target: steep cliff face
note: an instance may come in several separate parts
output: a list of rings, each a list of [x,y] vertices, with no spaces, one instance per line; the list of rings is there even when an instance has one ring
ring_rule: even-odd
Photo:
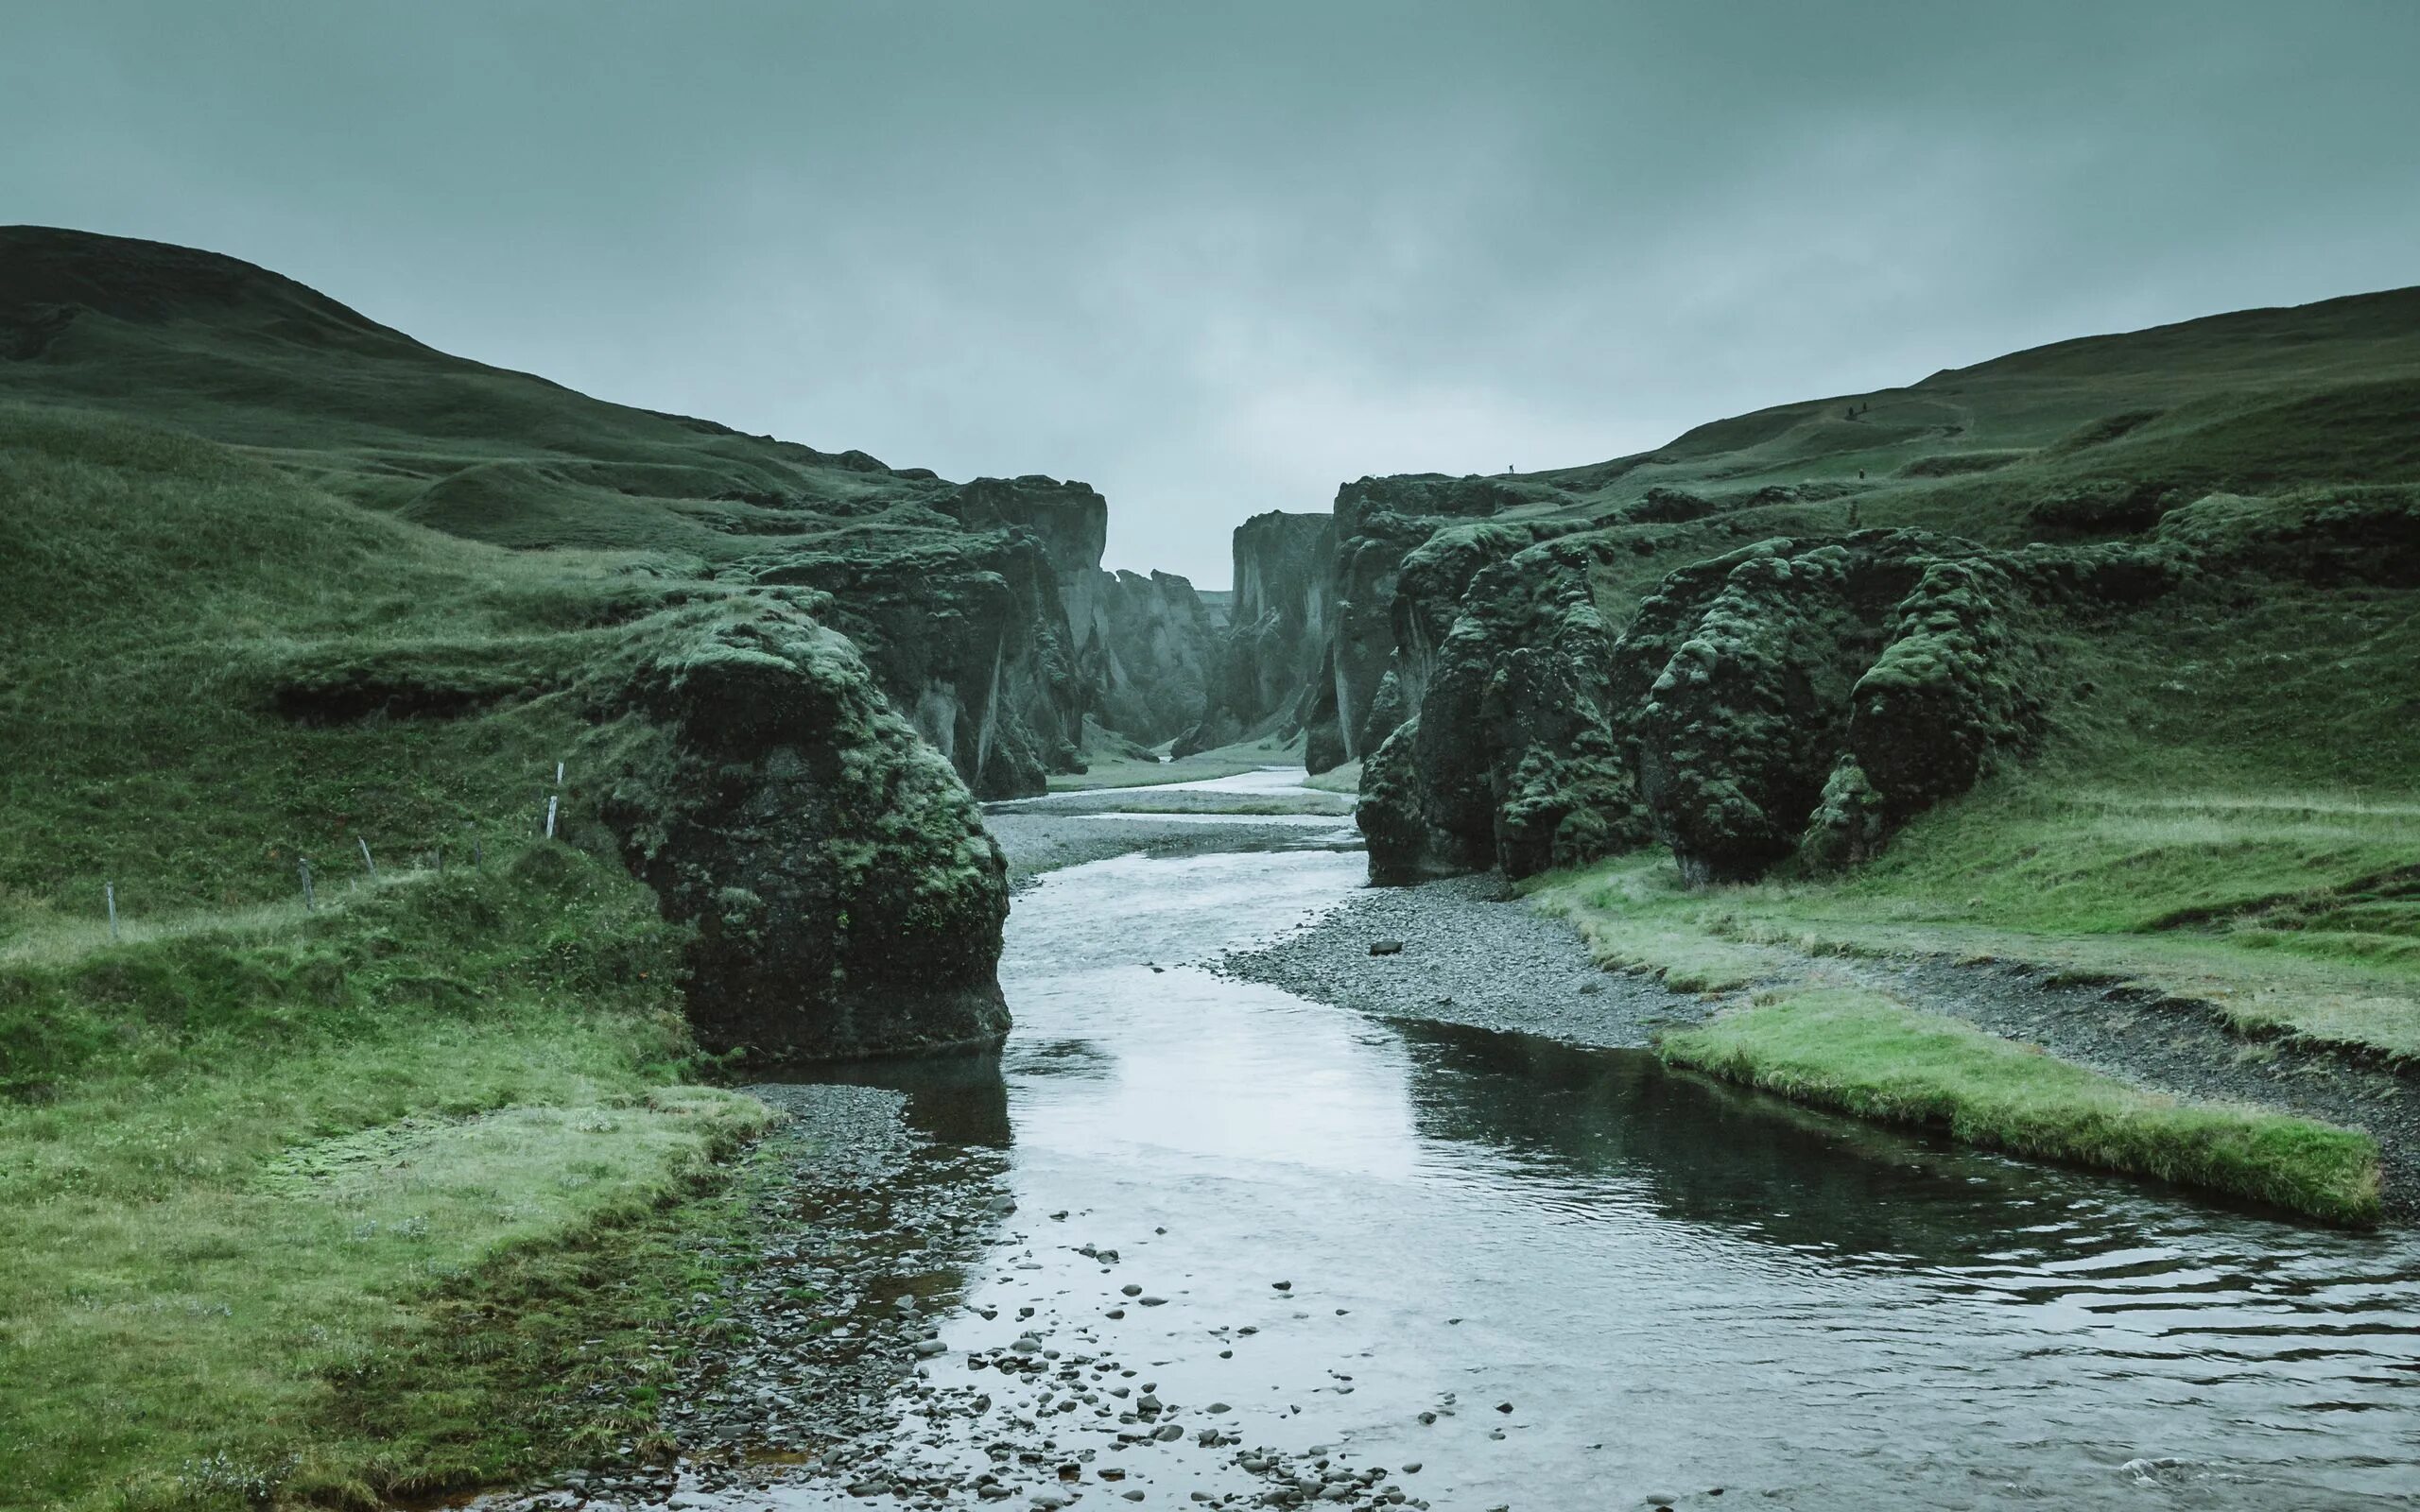
[[[1335,520],[1332,515],[1270,512],[1250,518],[1233,534],[1233,595],[1210,672],[1207,699],[1200,723],[1178,743],[1178,755],[1224,745],[1270,730],[1290,736],[1299,727],[1321,673],[1334,606]]]
[[[1181,576],[1102,570],[1108,514],[1107,501],[1085,484],[1030,476],[1011,480],[977,479],[940,506],[971,528],[1014,532],[1040,553],[1053,585],[1057,611],[1038,605],[1043,621],[1060,627],[1055,656],[1011,673],[1009,701],[1025,726],[1049,746],[1044,770],[1070,770],[1086,714],[1129,738],[1153,745],[1191,728],[1201,717],[1219,619]]]
[[[831,595],[830,622],[854,641],[892,702],[982,799],[1039,793],[1047,771],[1073,769],[1080,729],[1083,689],[1067,650],[1056,579],[1045,552],[1029,532],[1011,528],[878,543],[861,542],[846,553],[795,550],[741,564],[751,582],[810,586]]]
[[[1315,772],[1364,756],[1385,739],[1413,702],[1402,689],[1404,670],[1397,664],[1399,580],[1409,565],[1414,574],[1409,604],[1426,606],[1459,588],[1479,562],[1458,555],[1432,562],[1411,563],[1412,554],[1455,523],[1538,506],[1558,491],[1527,479],[1420,475],[1365,478],[1340,487],[1332,514],[1337,544],[1331,577],[1332,626],[1312,700],[1304,712],[1307,761]],[[1443,610],[1413,610],[1423,662],[1450,619],[1450,597]],[[1398,674],[1395,689],[1384,687],[1390,673]]]
[[[1218,621],[1186,578],[1155,571],[1147,576],[1121,571],[1100,574],[1098,632],[1093,644],[1100,723],[1147,746],[1169,740],[1200,725],[1205,705],[1212,663],[1219,644]]]

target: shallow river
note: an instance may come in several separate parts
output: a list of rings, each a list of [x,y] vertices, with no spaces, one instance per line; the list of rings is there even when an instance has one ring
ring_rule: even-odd
[[[944,1143],[975,1144],[1016,1205],[983,1259],[954,1279],[931,1378],[1009,1385],[963,1362],[1030,1332],[1112,1385],[1154,1386],[1187,1437],[1121,1444],[1113,1396],[1042,1418],[1058,1457],[1094,1452],[1066,1493],[1096,1508],[1267,1489],[1193,1430],[1362,1468],[1441,1508],[1615,1509],[1667,1496],[1685,1507],[2318,1507],[2420,1504],[2420,1244],[2330,1233],[2230,1211],[2150,1186],[2014,1162],[1806,1112],[1659,1069],[1650,1057],[1499,1035],[1392,1026],[1189,966],[1329,907],[1362,881],[1359,855],[1302,851],[1105,861],[1051,875],[1017,900],[1001,972],[1018,1027],[998,1066],[901,1073],[915,1122]],[[924,1454],[979,1466],[998,1423],[909,1418]],[[769,1499],[794,1507],[849,1500],[827,1485]],[[1118,1251],[1105,1266],[1075,1246]]]

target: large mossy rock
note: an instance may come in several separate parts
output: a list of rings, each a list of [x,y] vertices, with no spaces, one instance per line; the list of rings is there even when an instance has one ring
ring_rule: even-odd
[[[1008,905],[1004,859],[950,765],[891,709],[851,643],[792,605],[757,598],[681,610],[643,627],[630,661],[604,676],[599,713],[614,715],[615,780],[602,808],[632,869],[656,890],[666,917],[694,926],[688,989],[691,1017],[701,1043],[777,1059],[842,1057],[997,1043],[1010,1021],[994,974]]]
[[[1821,795],[1841,737],[1852,674],[1844,665],[1853,625],[1846,594],[1848,554],[1836,546],[1789,558],[1777,552],[1754,557],[1736,567],[1651,688],[1637,719],[1639,784],[1658,838],[1670,847],[1685,879],[1693,884],[1750,880],[1793,850]]]
[[[1426,657],[1417,713],[1404,717],[1364,766],[1361,815],[1375,880],[1398,881],[1501,865],[1512,877],[1585,862],[1641,842],[1646,833],[1610,692],[1609,642],[1587,584],[1591,554],[1586,543],[1552,542],[1473,570],[1459,616]],[[1408,679],[1401,662],[1380,684],[1380,708]]]

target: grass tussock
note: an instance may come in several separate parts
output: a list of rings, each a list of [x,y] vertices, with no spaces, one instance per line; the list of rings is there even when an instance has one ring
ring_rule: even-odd
[[[2143,1091],[1939,1015],[1918,1012],[1868,992],[1792,991],[1661,1039],[1664,1058],[1805,1102],[1879,1121],[1943,1126],[1962,1141],[2015,1153],[2165,1179],[2270,1204],[2336,1224],[2365,1225],[2377,1220],[2380,1178],[2377,1147],[2366,1135],[2261,1109],[2179,1101]]]

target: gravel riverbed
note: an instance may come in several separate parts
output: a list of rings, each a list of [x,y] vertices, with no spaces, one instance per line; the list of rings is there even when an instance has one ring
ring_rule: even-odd
[[[1607,972],[1594,962],[1574,928],[1507,896],[1501,877],[1478,875],[1357,892],[1339,908],[1260,947],[1230,952],[1209,967],[1224,974],[1385,1018],[1421,1020],[1539,1035],[1592,1046],[1644,1047],[1658,1028],[1701,1022],[1720,1005],[1715,1001],[1674,991],[1642,975]],[[1398,953],[1373,954],[1371,947],[1385,941],[1401,945]]]

